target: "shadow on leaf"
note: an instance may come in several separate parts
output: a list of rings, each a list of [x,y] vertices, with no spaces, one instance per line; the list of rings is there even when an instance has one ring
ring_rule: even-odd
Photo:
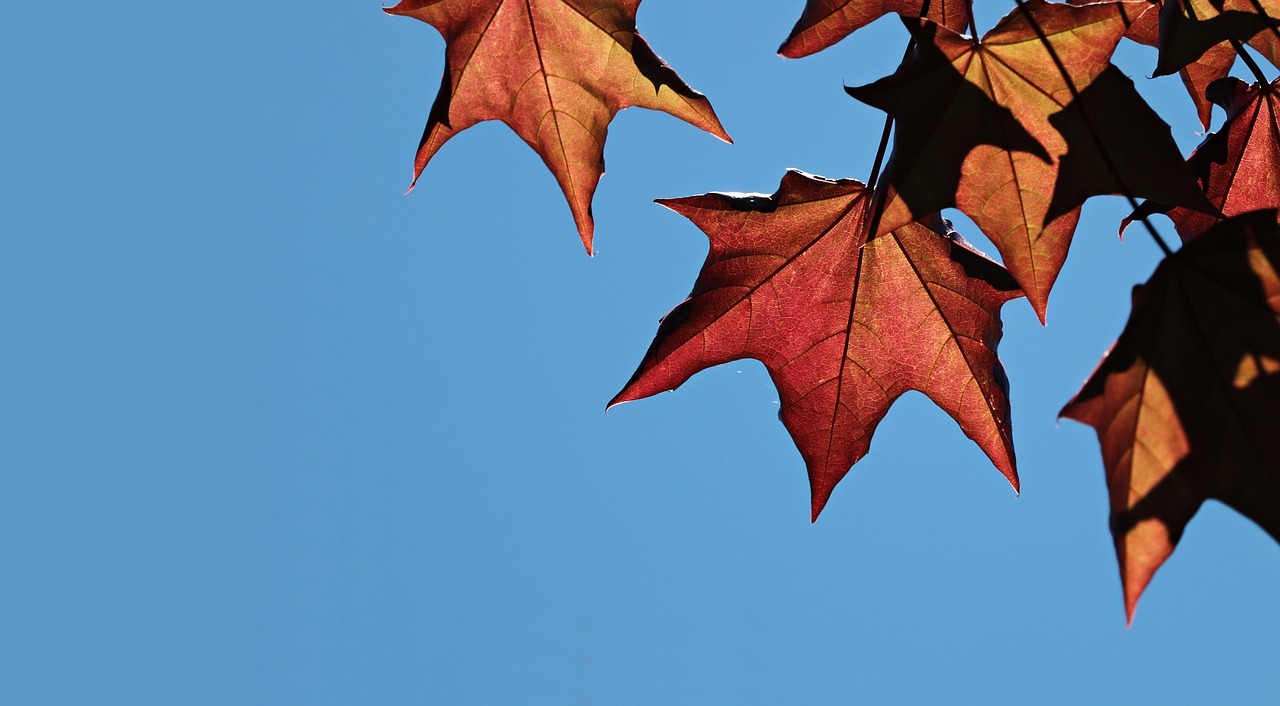
[[[1280,234],[1274,211],[1260,211],[1227,220],[1165,260],[1146,284],[1135,288],[1133,309],[1124,331],[1088,381],[1061,414],[1095,427],[1101,444],[1111,502],[1111,521],[1129,620],[1144,589],[1178,542],[1188,522],[1206,499],[1217,499],[1246,515],[1280,542],[1280,276]]]

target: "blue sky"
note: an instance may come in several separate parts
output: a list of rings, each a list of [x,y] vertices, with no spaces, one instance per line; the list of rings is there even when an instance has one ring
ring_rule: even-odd
[[[234,675],[251,671],[262,704],[596,704],[850,702],[1261,702],[1280,694],[1280,550],[1255,525],[1212,502],[1200,512],[1126,631],[1097,444],[1091,428],[1054,419],[1123,326],[1131,287],[1149,276],[1160,254],[1141,231],[1116,239],[1122,199],[1091,200],[1042,328],[1024,300],[1006,305],[1002,357],[1011,379],[1021,498],[952,421],[917,393],[900,399],[817,523],[811,525],[804,465],[777,417],[777,397],[761,365],[747,360],[702,373],[676,392],[604,412],[604,404],[630,376],[663,315],[687,293],[707,251],[703,235],[651,200],[716,190],[772,192],[786,168],[865,180],[883,118],[840,90],[891,73],[907,40],[896,21],[884,20],[814,58],[784,61],[773,53],[800,12],[802,2],[644,2],[638,24],[651,45],[712,102],[736,144],[729,146],[667,115],[628,109],[611,124],[606,173],[595,201],[597,256],[585,256],[560,192],[536,156],[500,123],[481,124],[450,142],[407,197],[412,155],[443,68],[443,40],[427,24],[383,15],[377,2],[267,3],[251,21],[256,54],[232,50],[246,30],[186,9],[115,17],[125,34],[102,32],[95,14],[78,17],[42,55],[65,91],[39,104],[36,81],[17,77],[15,90],[50,113],[18,116],[33,134],[60,137],[42,156],[14,147],[27,176],[12,187],[23,231],[5,259],[16,345],[7,428],[21,473],[10,484],[6,551],[15,569],[11,683],[33,703],[234,703]],[[1146,82],[1155,54],[1130,46],[1117,59],[1166,117],[1187,152],[1200,140],[1191,106],[1175,77]],[[978,23],[989,27],[1006,7],[982,2]],[[77,168],[89,174],[70,196],[61,191]],[[961,224],[963,235],[993,254],[978,232]]]

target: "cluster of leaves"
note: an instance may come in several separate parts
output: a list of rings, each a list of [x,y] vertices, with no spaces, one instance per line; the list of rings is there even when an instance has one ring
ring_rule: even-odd
[[[1018,486],[1007,381],[997,353],[1003,303],[1025,295],[1042,320],[1087,197],[1125,195],[1145,225],[1167,255],[1150,280],[1135,289],[1131,317],[1116,344],[1061,414],[1096,427],[1107,473],[1113,532],[1130,620],[1138,598],[1201,504],[1211,497],[1231,505],[1280,541],[1280,157],[1280,79],[1269,83],[1244,45],[1280,66],[1280,0],[1113,0],[1106,2],[1025,0],[978,39],[970,0],[809,0],[779,54],[798,58],[823,50],[887,13],[901,15],[913,38],[895,74],[846,92],[887,114],[884,138],[867,184],[788,171],[774,195],[707,194],[658,202],[692,220],[710,239],[710,252],[690,296],[663,319],[651,348],[612,405],[674,389],[701,369],[746,357],[763,361],[780,393],[781,417],[807,464],[815,520],[837,483],[866,452],[877,425],[900,394],[918,389],[951,415],[1013,485]],[[664,111],[729,141],[708,100],[684,82],[635,31],[639,0],[404,0],[387,12],[414,17],[437,27],[447,42],[447,67],[417,153],[414,179],[451,136],[483,120],[502,120],[538,153],[561,185],[588,253],[592,247],[591,199],[602,172],[607,125],[619,110],[636,105]],[[1207,129],[1213,103],[1227,111],[1226,123],[1184,161],[1164,124],[1110,59],[1124,38],[1158,47],[1157,75],[1179,72]],[[939,214],[947,207],[966,213],[999,250],[1004,267],[970,247]],[[1167,212],[1184,244],[1173,253],[1145,218]],[[1227,77],[1238,58],[1247,64],[1258,83]]]

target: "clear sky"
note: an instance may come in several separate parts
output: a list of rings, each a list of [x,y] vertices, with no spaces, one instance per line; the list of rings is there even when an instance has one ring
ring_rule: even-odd
[[[783,61],[774,54],[803,3],[645,1],[639,30],[688,82],[709,96],[736,144],[731,147],[666,115],[629,109],[613,123],[595,209],[597,256],[584,255],[560,191],[532,151],[497,122],[474,128],[444,147],[412,194],[404,197],[414,148],[443,68],[443,42],[432,28],[407,18],[383,17],[374,3],[270,4],[261,107],[266,131],[258,153],[258,685],[262,704],[308,704],[946,702],[1262,702],[1280,694],[1280,550],[1258,528],[1218,504],[1205,506],[1125,629],[1100,459],[1093,429],[1054,418],[1118,333],[1129,311],[1129,290],[1155,268],[1159,252],[1139,229],[1122,243],[1114,234],[1125,207],[1120,198],[1092,200],[1042,329],[1024,300],[1006,305],[1002,356],[1010,375],[1023,493],[1019,498],[951,420],[916,393],[901,399],[816,525],[810,525],[804,465],[777,417],[777,397],[761,365],[748,360],[703,373],[677,392],[602,412],[642,356],[661,316],[687,293],[706,253],[706,240],[691,224],[650,200],[714,190],[772,192],[788,166],[832,177],[867,178],[882,117],[840,90],[891,73],[907,40],[899,23],[888,18],[815,58]],[[1187,151],[1200,141],[1190,103],[1176,77],[1148,83],[1154,53],[1130,48],[1118,60],[1158,103]],[[1007,8],[983,2],[978,20],[988,28]],[[993,253],[971,226],[963,234]]]
[[[248,14],[141,3],[96,3],[61,7],[7,4],[0,30],[4,80],[0,183],[0,607],[0,704],[237,704],[251,701],[254,573],[254,305],[255,168],[251,156],[258,142],[257,37]]]
[[[87,8],[63,19],[37,7],[18,9],[4,49],[14,72],[9,196],[17,225],[5,238],[6,317],[11,331],[4,430],[17,473],[6,474],[4,549],[10,573],[2,701],[26,704],[243,704],[254,679],[261,705],[792,703],[1263,703],[1280,694],[1280,548],[1256,526],[1214,502],[1203,508],[1126,628],[1094,431],[1055,417],[1124,325],[1131,287],[1149,277],[1160,253],[1141,231],[1116,239],[1121,199],[1091,200],[1042,328],[1024,300],[1006,305],[1002,357],[1011,379],[1021,498],[950,419],[917,393],[902,398],[814,525],[802,460],[777,418],[777,397],[761,364],[745,360],[702,373],[677,392],[603,411],[639,361],[662,315],[686,295],[707,252],[703,234],[651,200],[714,191],[773,192],[786,168],[865,180],[883,117],[841,91],[892,72],[907,41],[900,24],[888,18],[816,57],[786,61],[774,55],[803,2],[644,0],[638,26],[657,52],[711,100],[736,144],[731,146],[664,114],[628,109],[613,122],[596,208],[596,257],[585,256],[561,193],[535,154],[499,123],[481,124],[446,145],[407,197],[413,151],[443,71],[443,40],[426,24],[384,15],[375,1],[268,2],[229,21],[194,7]],[[1155,53],[1128,46],[1117,59],[1167,118],[1187,152],[1202,138],[1178,79],[1147,80]],[[979,3],[979,23],[988,28],[1012,3]],[[962,234],[993,255],[981,235],[958,219]]]

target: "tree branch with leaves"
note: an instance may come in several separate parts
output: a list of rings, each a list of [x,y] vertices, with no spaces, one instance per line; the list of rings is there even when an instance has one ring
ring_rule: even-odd
[[[710,194],[658,201],[704,230],[711,249],[689,297],[664,318],[648,353],[610,406],[674,389],[702,369],[745,357],[762,360],[780,393],[782,420],[807,463],[815,521],[837,484],[867,451],[877,425],[900,394],[918,389],[954,418],[1015,488],[1018,484],[1007,379],[997,353],[1003,303],[1025,295],[1043,324],[1085,200],[1098,195],[1124,196],[1138,219],[1166,256],[1149,281],[1135,289],[1131,316],[1115,345],[1061,414],[1097,429],[1111,500],[1111,523],[1130,622],[1139,597],[1201,504],[1212,497],[1230,505],[1280,540],[1280,79],[1269,81],[1257,58],[1280,66],[1280,0],[1134,0],[1103,2],[1016,0],[1009,14],[979,38],[970,0],[809,0],[778,53],[795,59],[823,51],[888,13],[901,16],[912,37],[895,73],[846,92],[887,114],[868,183],[788,171],[774,195]],[[446,140],[485,119],[505,122],[544,159],[568,200],[581,239],[590,253],[595,232],[590,203],[601,175],[608,123],[630,105],[663,111],[729,141],[709,100],[682,80],[636,32],[637,0],[405,0],[386,11],[427,21],[445,38],[447,67],[415,158],[414,181]],[[1206,129],[1214,104],[1226,111],[1226,122],[1185,160],[1165,124],[1110,59],[1125,39],[1158,48],[1155,75],[1179,74]],[[975,251],[941,215],[949,207],[966,214],[999,251],[1003,266]],[[1176,251],[1148,218],[1167,213],[1183,243]],[[1238,61],[1253,75],[1253,84],[1229,76]]]

